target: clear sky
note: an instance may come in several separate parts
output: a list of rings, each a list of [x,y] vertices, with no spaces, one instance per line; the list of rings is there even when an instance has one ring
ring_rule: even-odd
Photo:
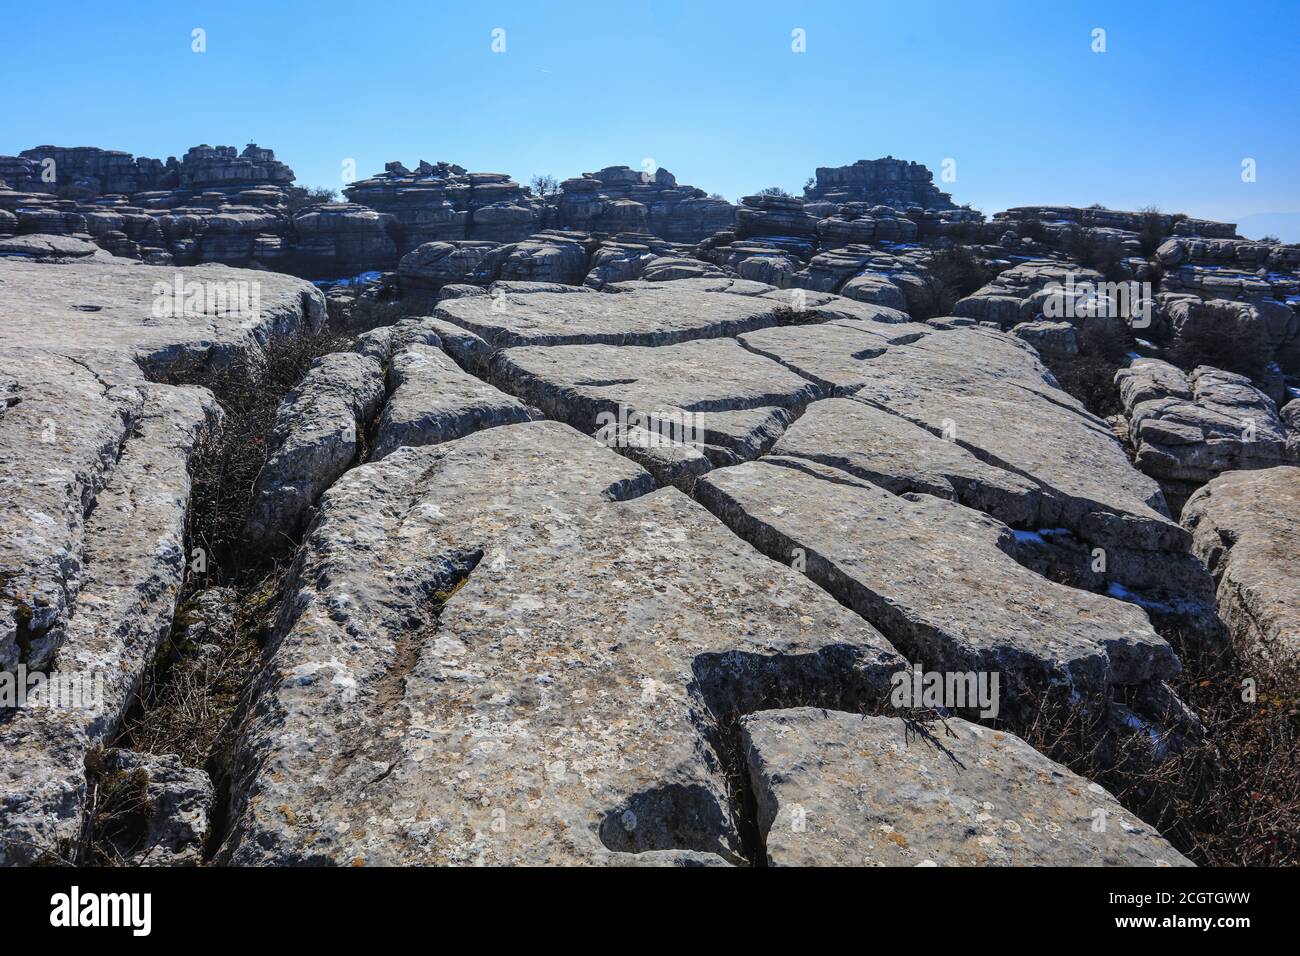
[[[1067,0],[815,0],[811,2],[688,0],[477,2],[446,0],[359,2],[68,0],[6,5],[5,68],[12,82],[0,118],[0,154],[42,144],[102,146],[165,159],[197,143],[270,146],[309,185],[339,187],[345,159],[364,177],[390,161],[449,160],[475,171],[504,171],[525,182],[539,172],[563,178],[613,164],[665,166],[685,182],[734,199],[773,184],[797,192],[816,167],[887,155],[923,162],[938,174],[945,159],[955,160],[956,181],[941,186],[986,213],[1031,203],[1104,204],[1121,209],[1147,206],[1242,222],[1245,235],[1270,231],[1300,242],[1300,0],[1176,0],[1074,3]],[[1242,182],[1242,160],[1255,159],[1256,181]],[[195,28],[206,31],[206,53],[192,52]],[[806,53],[792,50],[795,29],[804,30]],[[1093,52],[1095,29],[1105,30],[1105,52]],[[493,52],[493,29],[504,30],[504,52]]]

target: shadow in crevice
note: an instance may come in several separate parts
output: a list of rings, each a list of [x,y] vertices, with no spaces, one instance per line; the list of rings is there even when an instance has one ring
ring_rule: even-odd
[[[803,654],[762,654],[737,650],[698,655],[693,662],[689,694],[695,705],[694,718],[709,765],[717,771],[725,787],[724,803],[715,789],[700,785],[666,784],[637,792],[609,811],[601,822],[600,837],[606,847],[619,853],[675,849],[713,853],[734,864],[765,865],[766,857],[763,835],[759,832],[754,796],[741,737],[741,720],[748,714],[771,709],[815,707],[861,713],[882,713],[888,705],[889,676],[898,668],[898,660],[869,646],[842,644]]]
[[[741,736],[741,720],[747,715],[761,711],[800,707],[817,707],[854,713],[879,713],[887,706],[890,674],[898,668],[891,662],[869,660],[869,649],[847,644],[826,647],[814,653],[789,655],[764,655],[736,650],[699,656],[694,660],[691,690],[707,709],[708,719],[702,722],[702,734],[716,757],[727,784],[733,820],[745,859],[757,867],[766,864],[765,840],[758,825],[755,796]]]
[[[730,827],[725,808],[719,805],[711,789],[698,785],[669,784],[636,793],[604,816],[599,829],[600,839],[607,848],[616,852],[637,853],[660,850],[689,850],[716,854],[731,863],[744,863],[732,841],[727,838]]]

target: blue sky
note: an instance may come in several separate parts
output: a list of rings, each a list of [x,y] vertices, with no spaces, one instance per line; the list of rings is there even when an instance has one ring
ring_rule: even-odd
[[[353,159],[360,177],[380,170],[386,161],[448,160],[478,171],[571,176],[612,164],[665,166],[685,182],[736,198],[773,184],[797,192],[816,167],[892,154],[939,168],[946,157],[957,161],[953,197],[990,213],[1015,204],[1100,202],[1120,209],[1147,206],[1242,222],[1245,234],[1286,231],[1300,241],[1300,2],[1105,2],[902,0],[558,2],[355,2],[66,2],[14,4],[7,12],[6,73],[25,79],[0,116],[0,154],[40,144],[95,145],[165,158],[198,143],[271,146],[305,184],[339,187],[343,161]],[[194,28],[206,30],[207,52],[191,52]],[[1241,182],[1244,158],[1256,160],[1256,182]],[[806,53],[791,51],[794,29],[806,31]],[[505,53],[492,53],[493,29],[505,30]],[[1096,28],[1105,29],[1106,53],[1091,52]]]

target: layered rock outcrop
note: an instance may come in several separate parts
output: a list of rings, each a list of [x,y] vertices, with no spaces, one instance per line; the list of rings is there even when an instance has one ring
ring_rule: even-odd
[[[695,243],[718,231],[731,228],[735,220],[735,207],[725,200],[711,197],[702,189],[680,185],[668,170],[659,167],[653,172],[636,171],[626,166],[613,166],[561,182],[559,195],[548,212],[548,223],[560,228],[595,233],[644,233],[672,242]]]
[[[470,240],[502,242],[518,241],[537,231],[541,226],[542,202],[504,173],[471,173],[461,167],[443,162],[433,165],[422,160],[414,171],[397,162],[387,163],[384,172],[344,187],[344,193],[351,201],[392,216],[397,226],[397,253],[402,256],[427,242]]]
[[[942,192],[934,185],[932,172],[922,164],[887,157],[874,160],[860,160],[849,166],[816,168],[815,182],[804,190],[806,199],[840,204],[854,202],[902,208],[915,205],[927,209],[955,209],[950,195]]]
[[[1174,691],[1182,650],[1285,649],[1295,620],[1285,547],[1291,538],[1300,401],[1278,412],[1297,348],[1290,247],[1239,240],[1232,226],[1148,213],[1024,206],[991,219],[954,207],[924,168],[890,159],[821,171],[804,199],[766,193],[733,207],[659,173],[610,166],[537,197],[506,176],[423,163],[352,184],[348,201],[288,210],[292,173],[264,149],[199,148],[166,165],[88,150],[0,161],[20,190],[1,189],[0,316],[0,487],[0,666],[109,673],[104,709],[28,708],[0,716],[0,747],[18,757],[0,770],[0,863],[55,861],[80,831],[89,749],[112,741],[172,625],[188,565],[189,464],[221,414],[207,390],[159,384],[174,369],[261,360],[269,341],[320,329],[326,301],[316,288],[278,273],[177,262],[252,262],[319,275],[394,268],[351,305],[371,329],[317,362],[280,402],[240,538],[268,563],[297,548],[265,635],[232,751],[230,808],[217,814],[217,861],[238,864],[1184,864],[1188,862],[1105,792],[1032,749],[1050,705],[1068,708],[1088,751],[1104,763],[1133,748],[1158,761],[1198,738],[1202,727]],[[1182,360],[1230,312],[1234,328],[1263,342],[1257,378],[1140,357],[1115,380],[1124,415],[1105,420],[1059,386],[1092,352],[1097,317],[1125,348]],[[159,820],[151,841],[172,864],[202,860],[208,779],[174,761],[160,761],[158,801],[194,806],[189,830]],[[1148,333],[1098,314],[1089,287],[1119,276],[1150,284]],[[931,674],[992,682],[991,698],[901,705],[891,692]],[[946,718],[964,773],[934,762],[933,717]],[[58,192],[33,188],[44,158],[78,171]]]
[[[1221,474],[1192,495],[1183,510],[1182,522],[1193,535],[1193,548],[1216,578],[1218,610],[1232,632],[1238,651],[1249,657],[1294,661],[1300,654],[1300,582],[1294,565],[1300,550],[1300,467],[1284,466]]]
[[[1295,460],[1287,442],[1287,433],[1273,401],[1252,385],[1247,377],[1203,365],[1189,374],[1166,362],[1142,357],[1116,375],[1137,466],[1160,482],[1177,511],[1192,492],[1222,473],[1244,469],[1268,468]]]

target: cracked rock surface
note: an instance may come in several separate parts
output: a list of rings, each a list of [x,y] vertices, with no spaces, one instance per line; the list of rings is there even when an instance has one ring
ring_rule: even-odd
[[[271,337],[320,326],[326,306],[321,292],[303,280],[276,273],[210,265],[182,268],[155,268],[115,258],[64,264],[47,264],[0,258],[0,343],[63,353],[71,349],[130,356],[149,371],[161,371],[186,361],[220,361],[257,349]],[[192,300],[193,285],[204,283],[227,290],[231,283],[244,283],[250,303],[255,288],[259,305],[258,316],[245,316],[232,304],[239,296],[221,301],[215,294],[191,310],[183,304]],[[178,299],[174,294],[178,278],[184,294]],[[175,309],[159,307],[159,303],[182,303]]]
[[[692,439],[673,436],[674,426],[699,429],[693,439],[712,460],[727,464],[758,456],[803,407],[823,394],[814,384],[767,358],[748,352],[732,339],[706,339],[661,347],[593,345],[505,349],[494,361],[493,378],[548,414],[588,434],[595,434],[605,421],[639,415],[681,445]]]
[[[437,316],[474,332],[497,348],[538,345],[595,344],[659,346],[692,339],[730,336],[779,324],[782,309],[790,310],[794,301],[790,294],[761,283],[735,279],[682,279],[670,283],[637,281],[613,284],[614,292],[595,292],[583,287],[501,282],[489,286],[489,295],[445,300],[438,305]],[[891,317],[898,322],[907,321],[904,313],[809,291],[803,294],[803,310],[807,319]]]
[[[490,429],[448,444],[404,449],[348,473],[325,496],[290,585],[289,598],[242,750],[235,826],[219,857],[232,863],[572,863],[687,862],[708,854],[735,862],[743,852],[716,750],[719,720],[779,697],[817,703],[876,699],[903,661],[878,632],[795,572],[761,556],[673,487],[655,491],[648,473],[593,440],[557,423],[539,422]]]
[[[742,864],[758,862],[1184,862],[1151,832],[1075,833],[1077,786],[1109,812],[1113,802],[1009,735],[951,720],[978,772],[949,780],[914,750],[883,747],[901,725],[889,699],[890,678],[912,666],[999,674],[999,727],[1025,720],[1036,694],[1060,690],[1133,734],[1178,730],[1185,713],[1166,685],[1181,665],[1157,628],[1191,621],[1213,637],[1214,580],[1191,550],[1194,530],[1171,521],[1160,485],[1131,466],[1111,428],[1059,388],[1032,348],[1014,336],[949,316],[919,324],[891,306],[723,276],[671,277],[646,265],[645,278],[586,287],[540,282],[532,270],[482,289],[443,284],[433,313],[363,332],[348,351],[323,356],[280,404],[246,528],[258,546],[302,536],[247,694],[230,774],[229,807],[215,812],[219,864]],[[172,623],[184,577],[189,455],[217,414],[210,392],[149,381],[185,363],[256,357],[266,340],[319,327],[321,294],[295,279],[214,267],[162,269],[92,260],[73,265],[0,261],[0,282],[31,283],[38,317],[0,305],[0,487],[0,654],[5,662],[109,670],[108,709],[96,714],[32,708],[0,716],[0,745],[22,759],[0,766],[3,862],[50,860],[74,841],[82,818],[88,750],[112,738]],[[179,274],[184,281],[262,280],[262,315],[154,316],[152,282]],[[804,783],[841,826],[823,842],[786,842],[775,823]],[[1050,820],[1062,830],[988,832],[984,803],[1009,807],[1003,821]],[[917,814],[900,780],[934,783],[952,799]],[[199,860],[194,840],[168,843],[176,863]],[[873,824],[858,829],[868,785]]]
[[[1194,493],[1183,510],[1182,522],[1192,533],[1194,550],[1216,578],[1218,610],[1231,631],[1238,649],[1248,654],[1285,658],[1300,654],[1300,578],[1295,567],[1300,550],[1300,467],[1282,466],[1272,468],[1224,473]]]
[[[188,464],[201,434],[219,423],[220,411],[207,389],[157,384],[148,379],[190,362],[219,363],[238,358],[256,360],[268,338],[315,329],[323,319],[324,297],[308,283],[286,276],[211,266],[198,269],[160,269],[97,256],[67,264],[0,259],[0,669],[11,675],[41,673],[48,681],[24,706],[0,713],[0,864],[68,860],[81,827],[88,750],[111,741],[172,623],[186,568],[185,531],[190,495]],[[180,282],[258,282],[261,310],[245,318],[229,310],[168,314],[155,310],[159,283],[168,288],[179,276]]]
[[[303,381],[280,402],[270,440],[272,450],[257,480],[245,533],[253,540],[271,543],[292,538],[299,530],[308,510],[322,493],[354,462],[364,443],[365,430],[385,397],[383,366],[372,357],[342,351],[317,358]]]
[[[216,414],[210,392],[200,389],[146,386],[147,398],[134,432],[84,524],[77,598],[67,618],[56,623],[45,638],[58,673],[79,676],[82,696],[64,703],[49,690],[44,698],[0,718],[0,843],[0,863],[31,862],[62,855],[78,835],[86,783],[85,759],[90,747],[103,745],[121,722],[144,673],[170,629],[185,570],[184,527],[191,483],[185,466],[200,432]]]
[[[1015,707],[1026,694],[1060,683],[1083,697],[1101,701],[1113,685],[1134,685],[1171,676],[1180,668],[1171,648],[1153,630],[1145,614],[1135,605],[1056,583],[1022,566],[1011,555],[1015,537],[1005,525],[976,511],[929,495],[895,494],[813,464],[784,467],[773,459],[722,469],[704,476],[696,486],[697,498],[741,536],[778,561],[802,557],[808,576],[880,629],[910,661],[936,671],[1000,672],[1004,705]]]
[[[379,421],[372,459],[382,458],[400,447],[433,444],[461,437],[484,428],[528,421],[532,414],[523,403],[464,371],[441,350],[430,345],[412,344],[394,357],[388,368],[391,393]]]
[[[912,725],[897,717],[859,715],[809,708],[766,711],[743,718],[742,733],[769,865],[914,866],[1186,866],[1191,864],[1149,827],[1124,810],[1110,793],[1045,758],[1018,737],[954,718],[944,724]]]

